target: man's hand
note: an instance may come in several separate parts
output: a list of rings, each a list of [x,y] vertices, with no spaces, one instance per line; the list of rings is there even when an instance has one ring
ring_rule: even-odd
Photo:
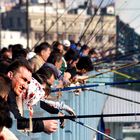
[[[58,121],[56,120],[45,120],[43,121],[44,127],[44,131],[49,134],[56,132],[56,131],[58,128]]]

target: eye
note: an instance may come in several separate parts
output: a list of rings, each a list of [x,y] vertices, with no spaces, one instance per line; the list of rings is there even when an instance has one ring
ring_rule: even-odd
[[[30,80],[29,82],[26,78],[23,78],[24,81],[28,83],[26,84],[30,84]]]

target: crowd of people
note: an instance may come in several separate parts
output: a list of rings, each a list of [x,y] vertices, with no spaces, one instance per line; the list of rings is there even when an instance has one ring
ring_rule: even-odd
[[[41,86],[44,92],[44,99],[56,102],[58,98],[61,98],[61,92],[56,93],[56,97],[51,95],[51,89],[57,80],[57,88],[63,88],[71,85],[69,84],[75,83],[82,79],[83,74],[93,70],[93,60],[97,59],[97,55],[94,50],[86,45],[81,46],[80,43],[75,43],[68,40],[61,41],[63,42],[56,41],[51,44],[47,43],[48,42],[43,42],[33,48],[34,51],[30,51],[26,49],[20,44],[10,45],[6,48],[2,48],[0,52],[0,95],[0,115],[0,126],[1,130],[0,134],[3,139],[7,136],[3,131],[5,127],[9,129],[12,125],[12,119],[10,116],[10,111],[14,115],[15,119],[20,120],[24,119],[24,121],[17,121],[17,129],[23,129],[29,128],[29,120],[25,120],[23,114],[23,108],[21,102],[25,99],[28,93],[29,86],[33,78],[36,79]],[[32,133],[40,132],[44,132],[48,134],[54,133],[58,127],[58,120],[33,120],[32,127]],[[69,110],[73,114],[74,116],[73,110]]]

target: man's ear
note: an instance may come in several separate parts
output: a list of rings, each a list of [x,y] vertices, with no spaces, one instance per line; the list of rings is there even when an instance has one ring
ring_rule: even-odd
[[[13,72],[11,71],[10,70],[7,74],[7,75],[11,80],[13,77]]]

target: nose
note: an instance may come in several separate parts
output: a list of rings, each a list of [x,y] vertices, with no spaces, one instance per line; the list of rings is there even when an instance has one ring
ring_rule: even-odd
[[[23,89],[26,89],[24,90],[28,89],[28,83],[24,83],[23,85]]]

